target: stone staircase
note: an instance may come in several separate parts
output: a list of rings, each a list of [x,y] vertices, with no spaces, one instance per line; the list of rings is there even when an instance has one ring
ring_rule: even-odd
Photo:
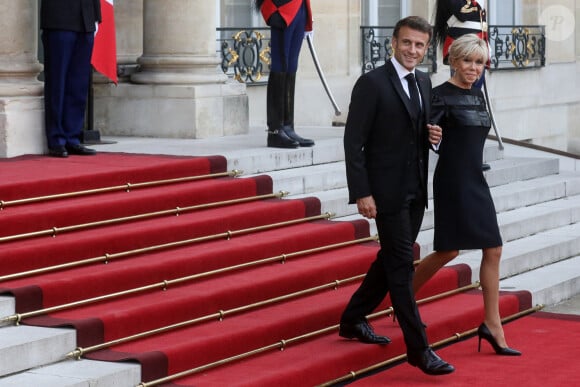
[[[560,169],[560,158],[544,153],[539,158],[519,154],[515,147],[510,147],[514,157],[499,150],[496,142],[490,141],[485,147],[484,160],[491,165],[491,170],[485,173],[495,204],[504,244],[500,273],[501,277],[501,288],[507,290],[527,290],[531,292],[533,304],[552,305],[580,294],[580,196],[580,173]],[[274,190],[286,190],[291,192],[290,197],[315,196],[322,200],[322,210],[335,213],[335,220],[346,220],[359,219],[355,205],[348,205],[343,159],[322,165],[318,164],[300,168],[268,172],[274,179]],[[431,200],[417,241],[421,247],[421,257],[432,251],[433,228],[433,206]],[[477,251],[464,251],[452,263],[466,263],[472,268],[473,281],[479,280],[481,252]],[[430,165],[433,171],[437,156],[432,154]],[[376,233],[375,223],[371,221],[371,233]],[[336,147],[342,147],[341,142],[337,140]],[[328,189],[319,190],[322,184]],[[432,193],[430,185],[429,190],[430,198]]]
[[[498,150],[497,143],[490,141],[485,148],[484,159],[492,167],[485,175],[492,190],[504,243],[501,267],[501,288],[507,290],[527,290],[531,292],[533,304],[551,305],[580,294],[580,173],[562,170],[559,157],[546,154],[536,157],[521,154],[517,147],[510,146],[503,151]],[[355,205],[348,205],[342,146],[342,130],[335,128],[324,128],[315,133],[316,147],[291,150],[269,149],[262,144],[264,137],[263,133],[232,138],[200,140],[131,139],[113,138],[111,144],[95,147],[99,152],[129,152],[190,155],[222,154],[228,158],[228,169],[244,170],[244,176],[267,173],[274,179],[274,191],[288,191],[291,197],[316,196],[322,201],[322,211],[336,214],[334,221],[360,219]],[[0,386],[43,387],[93,386],[112,387],[136,386],[141,382],[139,365],[127,363],[111,363],[86,360],[63,360],[65,354],[76,348],[74,331],[67,329],[40,328],[20,325],[0,327]],[[418,240],[422,257],[432,250],[433,217],[432,204],[426,214]],[[480,251],[465,251],[452,263],[466,263],[472,268],[473,281],[477,281],[481,256]],[[14,301],[9,297],[0,297],[0,317],[14,314]],[[371,222],[371,234],[377,233],[373,222]],[[435,166],[436,158],[433,154],[431,165]]]

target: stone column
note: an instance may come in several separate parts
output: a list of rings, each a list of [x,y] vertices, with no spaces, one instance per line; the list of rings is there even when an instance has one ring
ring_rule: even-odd
[[[43,153],[45,145],[43,118],[43,83],[36,80],[42,68],[37,58],[38,38],[38,17],[37,0],[0,0],[0,30],[2,34],[0,41],[0,157],[11,157],[26,154],[36,154]]]
[[[141,66],[141,72],[132,76],[132,80],[137,83],[154,84],[188,84],[211,83],[224,83],[227,78],[224,74],[216,71],[219,60],[216,54],[216,45],[215,40],[216,32],[216,2],[199,0],[145,0],[143,13],[145,29],[143,35],[143,56],[137,61]]]
[[[96,120],[100,130],[105,134],[157,137],[190,138],[201,138],[246,133],[248,129],[248,102],[245,85],[228,79],[218,66],[220,61],[216,51],[216,2],[204,0],[143,0],[143,54],[137,61],[140,69],[131,75],[131,84],[120,84],[115,88],[103,89],[101,94],[97,95]]]

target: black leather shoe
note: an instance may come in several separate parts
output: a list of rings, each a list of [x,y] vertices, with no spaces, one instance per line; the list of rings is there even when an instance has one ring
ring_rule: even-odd
[[[267,147],[286,148],[299,148],[299,143],[287,136],[285,132],[281,128],[280,130],[268,131],[267,142]]]
[[[431,348],[427,348],[424,352],[413,353],[409,352],[407,355],[409,364],[413,366],[417,367],[426,374],[431,375],[441,375],[448,374],[454,372],[454,367],[441,359]]]
[[[87,148],[80,144],[77,144],[73,145],[67,145],[66,148],[69,154],[78,155],[95,155],[96,151],[93,149]]]
[[[68,157],[68,153],[65,147],[61,146],[60,147],[50,148],[49,149],[49,156],[54,157],[62,158],[66,158]]]
[[[483,163],[482,166],[482,171],[487,171],[491,169],[491,166],[489,164],[485,163]]]
[[[390,343],[391,341],[388,337],[384,336],[380,336],[375,334],[371,326],[365,321],[358,323],[354,324],[342,323],[340,324],[339,333],[340,336],[346,338],[351,339],[355,338],[360,341],[364,343],[371,344],[376,344],[385,345]]]
[[[293,140],[297,142],[298,142],[299,146],[304,147],[310,147],[315,145],[315,143],[313,140],[304,138],[298,135],[292,127],[290,126],[284,125],[283,130],[288,137]]]

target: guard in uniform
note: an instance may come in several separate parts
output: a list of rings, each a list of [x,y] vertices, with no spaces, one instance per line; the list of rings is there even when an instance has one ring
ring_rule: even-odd
[[[487,30],[486,11],[483,4],[475,0],[438,0],[436,7],[436,17],[434,29],[434,37],[442,47],[444,64],[448,64],[449,47],[454,40],[466,34],[476,34],[487,43],[488,39]]]
[[[305,34],[312,33],[312,14],[309,0],[256,0],[256,6],[262,15],[271,32],[271,63],[267,89],[267,122],[268,128],[267,147],[287,148],[308,147],[315,145],[313,140],[303,138],[296,133],[294,127],[294,101],[296,76],[299,54]]]

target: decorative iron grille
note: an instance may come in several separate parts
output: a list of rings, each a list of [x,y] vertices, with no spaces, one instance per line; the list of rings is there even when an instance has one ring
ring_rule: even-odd
[[[225,74],[238,81],[249,84],[264,84],[267,80],[270,64],[270,32],[268,27],[258,28],[251,28],[218,28],[218,50],[221,60],[221,67]],[[544,26],[527,26],[490,26],[489,35],[491,54],[491,71],[504,70],[518,70],[545,67],[546,38]],[[367,72],[383,64],[394,54],[391,46],[393,27],[371,26],[361,26],[362,62],[362,73]],[[437,72],[437,45],[431,45],[423,61],[418,68],[429,73]]]
[[[491,64],[490,71],[502,70],[527,69],[545,67],[545,56],[546,42],[544,26],[525,26],[490,26],[489,33]],[[391,45],[393,27],[361,26],[362,42],[362,73],[367,72],[383,64],[393,53]],[[428,52],[419,68],[430,73],[437,71],[437,48],[434,44],[429,47]]]
[[[221,67],[224,73],[230,77],[240,82],[250,84],[261,84],[268,80],[263,76],[269,74],[270,60],[270,31],[268,27],[260,28],[247,28],[218,28],[217,31],[219,36],[218,41],[219,49],[218,49],[221,59]]]
[[[491,70],[525,69],[536,68],[545,66],[545,53],[546,47],[545,26],[527,26],[490,26],[489,31],[489,40],[491,51]]]

